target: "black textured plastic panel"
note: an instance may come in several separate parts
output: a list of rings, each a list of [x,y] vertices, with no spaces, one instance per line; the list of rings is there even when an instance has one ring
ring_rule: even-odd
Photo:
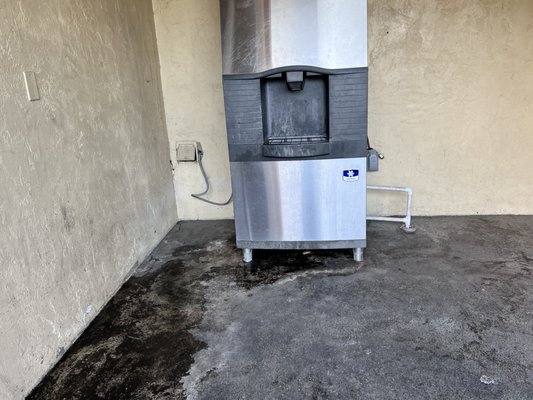
[[[263,129],[260,86],[260,80],[228,80],[224,79],[223,83],[224,87],[224,95],[227,131],[228,135],[228,142],[230,146],[236,144],[255,144],[263,142]]]
[[[329,78],[329,104],[330,140],[333,142],[366,138],[367,134],[368,104],[368,70],[365,68],[355,73],[338,75],[331,75]]]
[[[328,88],[327,92],[329,128],[329,155],[325,151],[297,154],[289,152],[291,156],[317,159],[365,157],[367,152],[368,85],[368,68],[361,68],[353,71],[328,75]],[[264,150],[265,142],[261,88],[261,79],[228,79],[224,77],[224,93],[230,160],[235,161],[276,161],[276,152],[283,156],[287,157],[288,152],[271,151],[270,147]]]

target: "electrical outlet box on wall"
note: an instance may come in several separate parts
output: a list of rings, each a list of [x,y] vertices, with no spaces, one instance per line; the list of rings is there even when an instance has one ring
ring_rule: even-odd
[[[197,162],[199,158],[199,153],[200,143],[191,141],[187,141],[185,142],[178,142],[176,148],[176,160],[178,163],[185,162]]]

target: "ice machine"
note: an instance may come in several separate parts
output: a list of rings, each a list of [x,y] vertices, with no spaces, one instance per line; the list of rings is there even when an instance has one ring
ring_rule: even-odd
[[[367,106],[368,79],[367,60],[367,0],[220,0],[221,14],[224,99],[234,205],[237,247],[243,249],[245,262],[252,261],[252,249],[353,249],[355,259],[361,261],[366,242]]]

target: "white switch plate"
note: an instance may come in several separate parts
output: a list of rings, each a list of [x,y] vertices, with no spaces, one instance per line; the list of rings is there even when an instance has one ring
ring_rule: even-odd
[[[27,71],[23,72],[27,95],[29,101],[33,101],[40,100],[40,95],[36,80],[35,73],[31,71]]]

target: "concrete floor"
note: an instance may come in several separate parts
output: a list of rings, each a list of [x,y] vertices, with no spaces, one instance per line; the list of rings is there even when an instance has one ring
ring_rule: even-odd
[[[369,247],[364,264],[355,265],[349,251],[321,252],[257,252],[250,270],[241,263],[241,253],[234,248],[232,221],[181,222],[129,280],[29,398],[34,399],[442,399],[533,399],[533,217],[451,217],[415,219],[418,230],[413,236],[402,233],[395,224],[369,223]]]

